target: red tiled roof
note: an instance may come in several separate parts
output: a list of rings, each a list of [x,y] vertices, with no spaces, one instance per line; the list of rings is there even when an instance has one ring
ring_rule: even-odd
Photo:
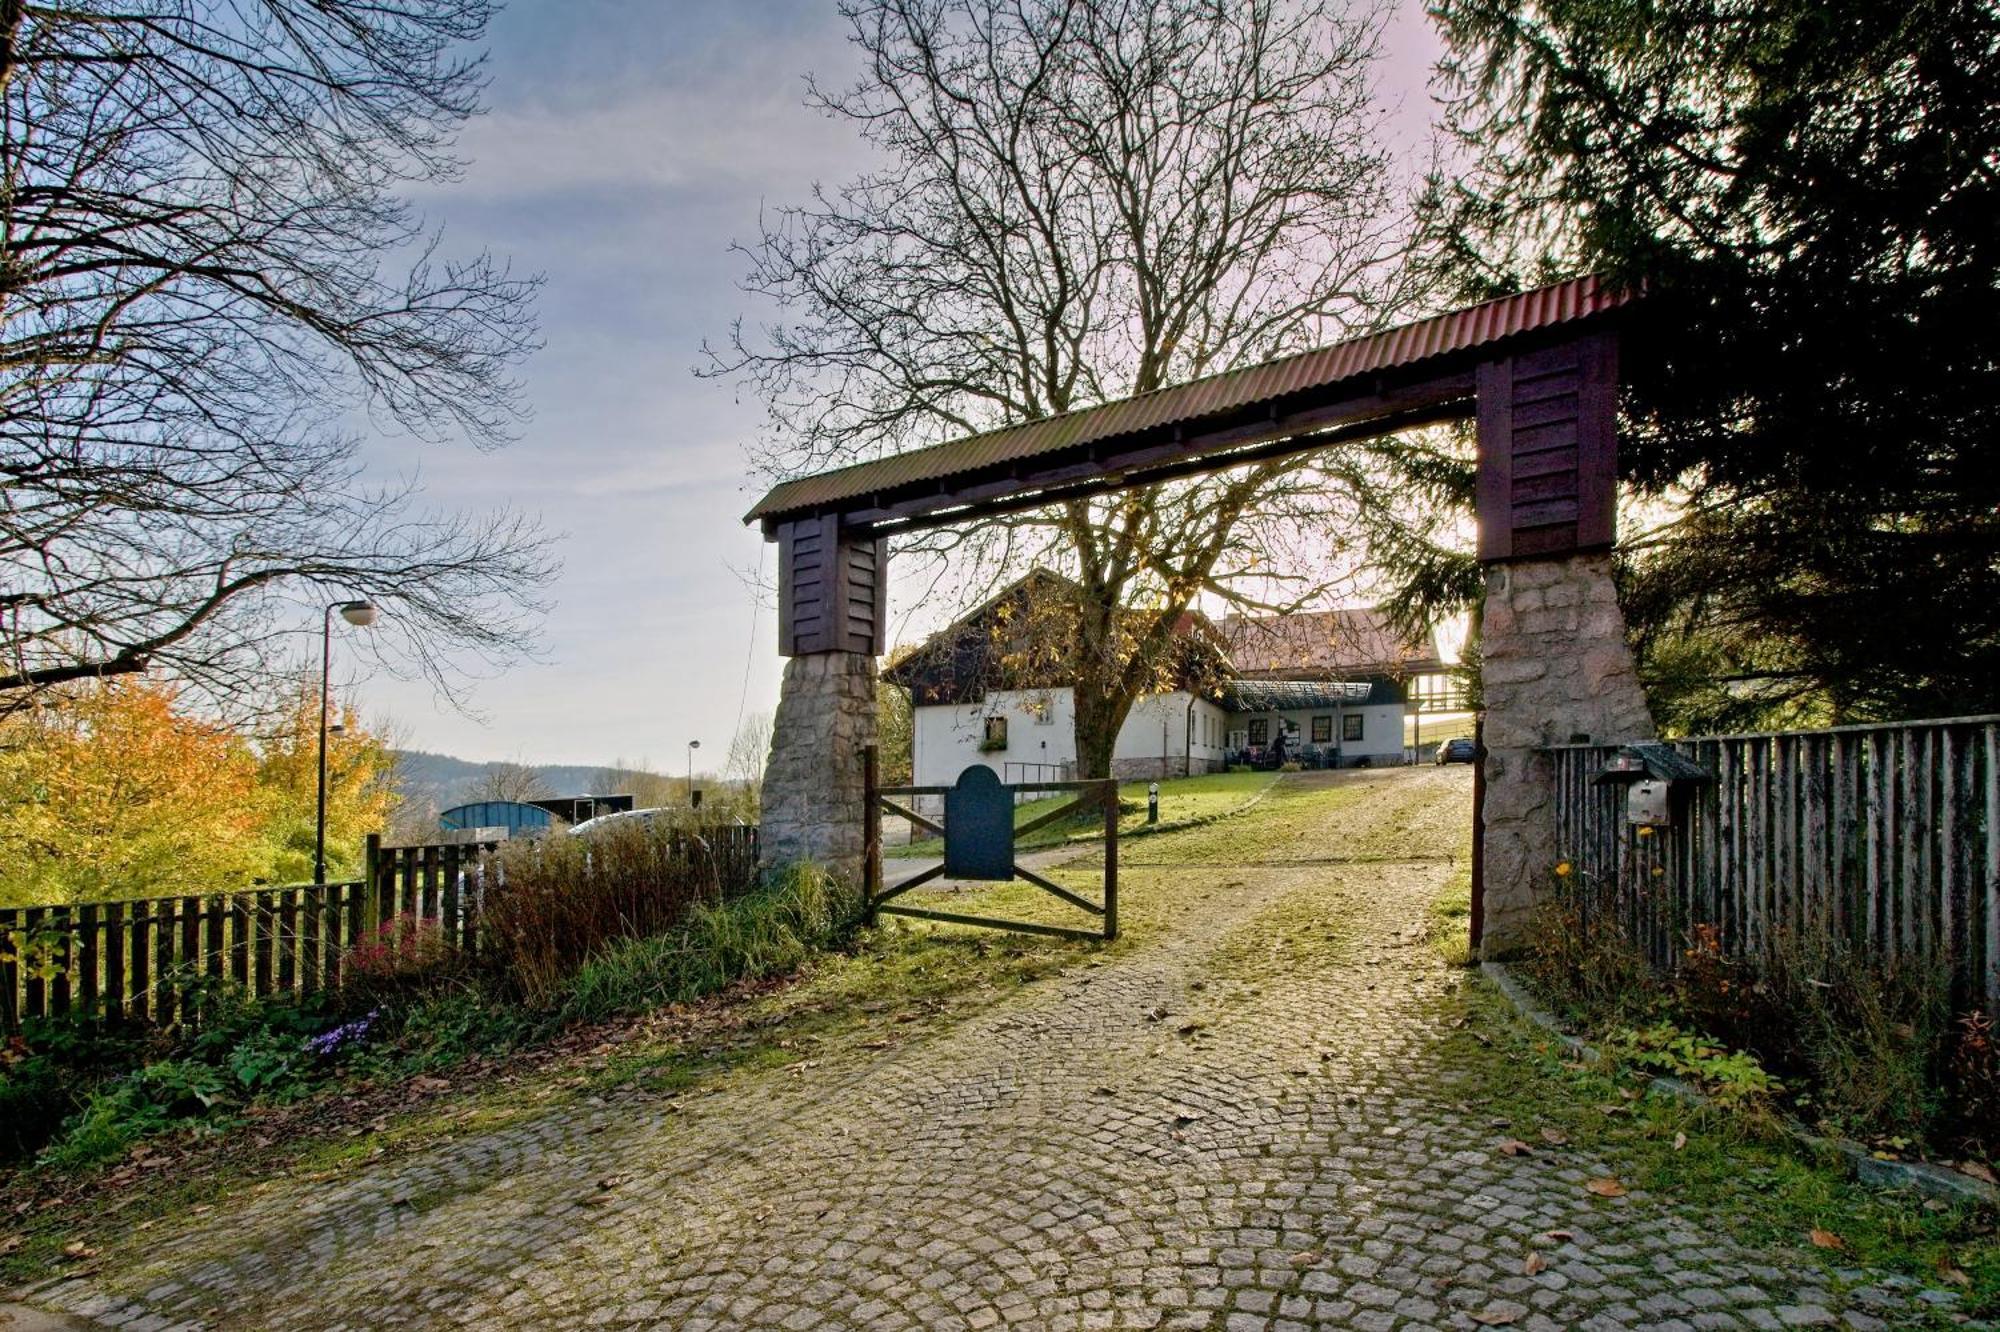
[[[1627,304],[1629,296],[1586,276],[1335,344],[1095,406],[780,483],[756,503],[745,521],[818,508],[904,485],[932,481],[991,466],[1017,462],[1069,448],[1226,413],[1271,400],[1595,316]]]

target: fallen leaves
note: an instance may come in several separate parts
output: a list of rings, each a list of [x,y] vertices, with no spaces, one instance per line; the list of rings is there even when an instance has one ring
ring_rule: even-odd
[[[1544,1232],[1538,1237],[1543,1243],[1554,1244],[1567,1243],[1576,1239],[1573,1231],[1557,1229]]]
[[[1291,1256],[1290,1263],[1295,1267],[1304,1268],[1317,1263],[1323,1257],[1320,1250],[1310,1250],[1296,1253]]]
[[[1812,1245],[1818,1248],[1836,1251],[1844,1251],[1848,1245],[1837,1233],[1815,1226],[1809,1232],[1809,1238]]]
[[[1980,1162],[1967,1160],[1959,1163],[1958,1169],[1963,1173],[1989,1184],[2000,1184],[2000,1178],[1992,1168]]]
[[[1533,1150],[1526,1142],[1516,1139],[1509,1139],[1501,1142],[1497,1149],[1502,1154],[1511,1157],[1531,1155]]]
[[[1532,1277],[1548,1269],[1548,1263],[1539,1252],[1531,1250],[1526,1256],[1523,1265],[1523,1274]]]
[[[1552,1146],[1560,1146],[1567,1145],[1569,1139],[1567,1135],[1559,1130],[1546,1127],[1540,1130],[1540,1136],[1545,1143]]]
[[[1616,1177],[1607,1176],[1590,1179],[1584,1186],[1587,1191],[1599,1197],[1614,1198],[1626,1196],[1627,1190]]]
[[[1525,1310],[1520,1306],[1502,1302],[1469,1314],[1473,1322],[1481,1326],[1507,1326],[1517,1322],[1525,1315]]]
[[[1685,1132],[1677,1132],[1674,1139],[1673,1145],[1673,1149],[1677,1152],[1684,1150],[1688,1140]]]
[[[100,1252],[97,1248],[89,1246],[79,1239],[65,1244],[62,1249],[62,1256],[66,1259],[74,1261],[81,1261],[97,1256]]]

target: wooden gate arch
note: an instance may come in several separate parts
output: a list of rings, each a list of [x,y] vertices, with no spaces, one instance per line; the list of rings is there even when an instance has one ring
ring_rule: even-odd
[[[1610,579],[1609,554],[1615,541],[1618,371],[1621,332],[1643,307],[1633,295],[1589,275],[1319,348],[1132,397],[784,482],[770,489],[745,516],[779,547],[779,649],[788,662],[764,793],[764,855],[774,862],[813,858],[860,879],[869,804],[861,755],[873,738],[873,660],[885,650],[889,542],[894,536],[1285,456],[1456,419],[1476,422],[1478,554],[1487,574],[1481,645],[1485,695],[1484,814],[1478,829],[1485,893],[1475,921],[1490,955],[1519,949],[1540,876],[1553,861],[1552,771],[1544,747],[1585,737],[1624,740],[1652,734]]]

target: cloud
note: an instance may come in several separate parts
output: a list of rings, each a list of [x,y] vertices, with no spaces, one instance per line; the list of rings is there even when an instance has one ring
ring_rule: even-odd
[[[470,163],[464,180],[449,187],[452,197],[488,202],[550,196],[634,193],[765,194],[776,183],[808,182],[824,175],[844,175],[864,160],[852,127],[831,122],[802,105],[803,87],[796,81],[732,68],[701,82],[613,92],[614,99],[600,103],[502,107],[470,123],[459,139],[459,155]]]

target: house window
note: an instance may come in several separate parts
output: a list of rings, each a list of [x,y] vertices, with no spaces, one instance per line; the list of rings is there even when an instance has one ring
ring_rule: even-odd
[[[1253,718],[1248,721],[1248,743],[1253,746],[1261,746],[1268,743],[1268,720],[1264,718]]]
[[[1360,742],[1364,736],[1364,716],[1359,713],[1348,713],[1342,717],[1342,738],[1344,742]]]
[[[988,716],[984,723],[984,737],[980,747],[983,752],[991,752],[1004,751],[1008,746],[1008,719],[1003,716]]]
[[[1311,721],[1311,741],[1315,744],[1323,744],[1332,742],[1332,717],[1328,715],[1319,715],[1313,717]]]

